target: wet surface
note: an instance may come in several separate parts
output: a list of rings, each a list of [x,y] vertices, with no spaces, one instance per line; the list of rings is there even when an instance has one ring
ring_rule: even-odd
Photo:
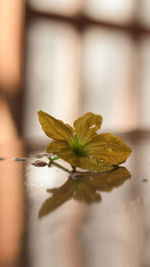
[[[40,148],[26,146],[19,140],[14,141],[13,145],[3,144],[0,157],[0,255],[0,266],[5,267],[47,267],[51,266],[72,267],[97,267],[101,266],[106,267],[131,267],[150,266],[150,258],[149,254],[150,244],[150,174],[150,133],[146,132],[137,132],[123,135],[126,143],[130,145],[133,151],[126,163],[121,167],[109,172],[102,174],[94,174],[91,172],[68,173],[56,166],[46,166],[49,162],[47,153],[44,152],[43,146]],[[67,168],[71,171],[70,166],[59,159],[57,162]]]

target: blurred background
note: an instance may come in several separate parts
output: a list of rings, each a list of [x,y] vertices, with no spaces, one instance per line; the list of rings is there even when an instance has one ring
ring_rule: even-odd
[[[109,130],[123,132],[138,129],[146,129],[150,128],[149,108],[150,104],[150,92],[149,88],[150,76],[150,1],[146,0],[32,0],[26,1],[14,0],[0,0],[0,141],[7,140],[21,135],[28,139],[34,140],[45,137],[37,120],[37,111],[40,109],[71,124],[76,117],[88,111],[101,114],[104,119],[102,130]]]
[[[0,160],[1,164],[0,173],[0,239],[0,266],[17,266],[15,265],[1,265],[1,262],[13,262],[19,250],[25,220],[24,209],[24,165],[11,160],[12,158],[24,156],[24,146],[18,137],[41,143],[46,136],[42,131],[37,116],[37,111],[41,109],[66,122],[72,124],[77,117],[88,111],[103,115],[104,120],[101,131],[124,132],[142,129],[146,130],[150,129],[150,88],[150,0],[11,0],[0,0]],[[141,149],[140,139],[136,133],[132,141],[135,145],[135,151],[129,165],[132,169],[132,175],[138,179],[133,179],[133,184],[128,186],[118,195],[112,195],[111,199],[114,204],[110,207],[110,199],[104,201],[105,205],[91,214],[88,218],[97,218],[91,221],[90,229],[98,229],[94,237],[88,240],[99,238],[101,246],[101,253],[93,247],[94,255],[101,256],[101,261],[105,258],[111,262],[111,266],[129,266],[128,259],[132,266],[140,266],[141,251],[147,265],[142,266],[149,266],[150,229],[149,202],[149,186],[142,187],[140,177],[148,178],[146,168],[141,159],[146,163],[149,158],[149,135],[141,140],[145,142]],[[48,220],[43,224],[38,224],[36,211],[46,197],[46,189],[50,182],[51,177],[30,166],[29,177],[27,183],[29,203],[28,212],[30,216],[29,236],[29,243],[30,257],[35,260],[33,266],[42,266],[41,262],[53,254],[57,259],[59,254],[50,253],[48,245],[51,239],[52,248],[60,244],[59,238],[55,244],[47,233],[53,232],[53,225],[56,221],[56,216],[52,217],[52,228]],[[58,214],[58,220],[62,226],[66,226],[67,231],[62,234],[62,242],[57,251],[63,254],[64,242],[67,233],[75,232],[81,222],[85,212],[85,206],[76,207],[68,206],[60,219]],[[68,232],[67,215],[67,210],[76,212],[72,220],[72,227]],[[62,177],[52,173],[56,185]],[[68,248],[74,252],[77,251],[69,245],[74,244],[72,240],[68,239]],[[127,203],[127,209],[122,209],[123,203]],[[119,209],[115,212],[116,204],[120,205]],[[146,231],[142,230],[144,220]],[[123,259],[118,257],[119,253],[123,255]],[[60,266],[66,266],[64,263],[60,262]],[[142,252],[141,244],[145,244]],[[93,242],[86,242],[92,246]],[[27,262],[23,266],[30,266]],[[4,156],[7,160],[1,160]],[[106,229],[102,226],[106,223]],[[6,149],[5,143],[9,144]],[[106,244],[110,245],[109,250]]]

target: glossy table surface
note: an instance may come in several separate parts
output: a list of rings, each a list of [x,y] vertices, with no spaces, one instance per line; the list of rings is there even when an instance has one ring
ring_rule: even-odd
[[[39,145],[26,146],[21,140],[14,140],[9,143],[1,144],[0,157],[0,266],[5,267],[56,267],[137,267],[146,267],[150,266],[150,160],[150,132],[137,131],[122,135],[120,135],[132,149],[132,154],[123,166],[111,172],[100,174],[87,173],[74,175],[66,172],[54,166],[49,167],[45,166],[41,167],[32,165],[33,163],[48,162],[48,158],[44,151],[44,147]],[[58,159],[58,163],[69,169],[69,165]]]

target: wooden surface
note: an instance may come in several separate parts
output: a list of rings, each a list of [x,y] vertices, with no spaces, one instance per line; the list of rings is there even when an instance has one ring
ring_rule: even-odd
[[[50,195],[46,190],[49,188],[59,187],[65,183],[68,179],[68,175],[60,169],[43,167],[43,168],[33,166],[32,164],[37,158],[38,151],[31,149],[26,158],[21,161],[15,161],[14,157],[21,157],[25,156],[24,150],[20,143],[14,142],[13,146],[5,144],[2,148],[0,157],[6,157],[0,161],[0,213],[0,266],[27,267],[101,267],[146,267],[150,266],[150,184],[150,133],[141,131],[122,135],[127,143],[132,147],[132,154],[124,165],[128,169],[131,174],[131,178],[127,180],[120,186],[115,188],[110,192],[101,192],[102,201],[88,205],[83,202],[76,201],[72,199],[66,202],[43,218],[39,219],[37,215],[42,204]],[[46,156],[41,159],[46,161]]]

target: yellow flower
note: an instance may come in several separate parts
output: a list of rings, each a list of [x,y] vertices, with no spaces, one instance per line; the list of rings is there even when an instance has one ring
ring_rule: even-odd
[[[39,111],[38,114],[41,125],[43,130],[48,137],[54,139],[47,147],[47,152],[52,153],[56,155],[66,161],[70,163],[73,169],[77,167],[85,169],[92,171],[100,172],[107,171],[113,169],[115,165],[119,165],[126,161],[131,152],[131,150],[124,142],[121,138],[117,137],[110,133],[97,134],[97,131],[100,127],[102,123],[102,117],[89,112],[77,119],[74,123],[74,129],[69,125],[64,123],[60,120],[56,119],[50,115],[42,111]]]

